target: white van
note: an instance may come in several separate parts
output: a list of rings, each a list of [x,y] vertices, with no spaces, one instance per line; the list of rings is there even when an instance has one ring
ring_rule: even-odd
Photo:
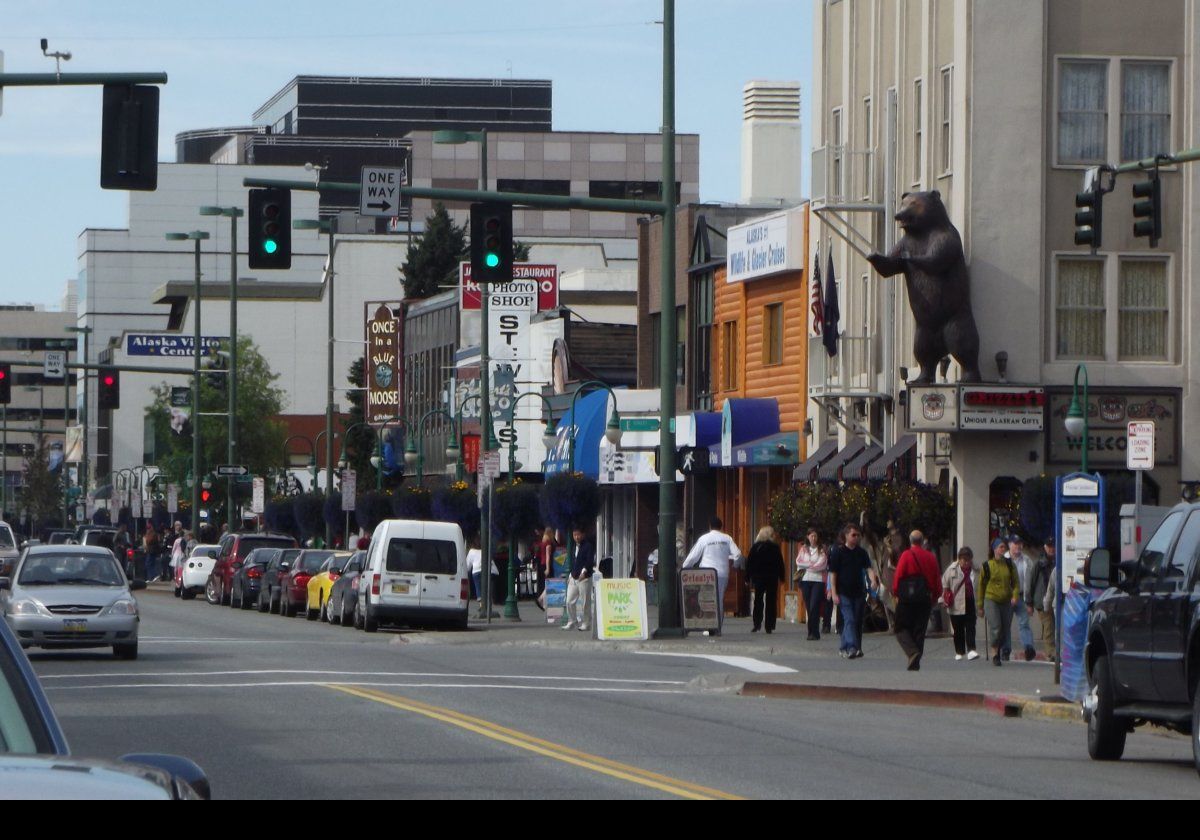
[[[411,520],[385,520],[377,526],[372,536],[365,566],[360,579],[359,596],[355,612],[355,626],[374,633],[381,622],[407,624],[439,623],[462,629],[467,627],[470,592],[465,543],[460,527],[452,523]]]

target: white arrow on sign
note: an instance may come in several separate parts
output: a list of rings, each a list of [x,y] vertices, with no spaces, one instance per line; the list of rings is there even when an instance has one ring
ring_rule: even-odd
[[[243,476],[248,474],[248,468],[244,465],[219,465],[216,470],[217,475],[222,477],[237,476]]]
[[[46,351],[44,358],[44,369],[43,374],[44,378],[61,380],[65,377],[66,355],[65,351]]]
[[[365,166],[362,169],[360,191],[360,215],[365,216],[390,217],[395,216],[400,205],[400,189],[405,181],[405,171],[401,168],[389,168]]]

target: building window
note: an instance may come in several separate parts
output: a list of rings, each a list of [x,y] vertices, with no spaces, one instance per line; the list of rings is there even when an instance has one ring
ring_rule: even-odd
[[[737,368],[738,364],[738,333],[736,321],[726,321],[721,324],[721,386],[724,391],[735,390],[738,386]]]
[[[762,362],[764,366],[783,364],[784,303],[775,303],[764,306],[763,317],[763,337]]]
[[[946,67],[941,70],[941,133],[940,140],[941,172],[946,175],[952,171],[952,142],[951,119],[952,115],[953,93],[952,67]]]
[[[874,148],[873,99],[868,96],[863,99],[863,121],[864,137],[863,170],[862,174],[863,182],[862,198],[868,201],[873,194],[873,178]]]
[[[714,304],[714,276],[712,271],[706,271],[694,276],[691,301],[693,306],[695,324],[691,346],[692,351],[693,376],[692,381],[693,403],[697,410],[711,410],[713,386],[712,377],[712,339]]]
[[[661,384],[661,313],[653,313],[649,315],[650,339],[650,369],[649,386],[658,388]]]
[[[846,193],[843,182],[843,166],[844,152],[842,126],[842,108],[834,108],[831,113],[831,136],[832,158],[831,181],[834,193],[837,198],[843,198]]]
[[[1170,152],[1170,65],[1166,62],[1125,61],[1121,66],[1122,80],[1121,103],[1121,156],[1123,161],[1139,160]]]
[[[1104,263],[1103,259],[1061,259],[1058,263],[1056,300],[1056,314],[1057,358],[1103,359],[1105,355],[1105,296]]]
[[[1065,60],[1060,62],[1059,85],[1058,152],[1059,163],[1105,163],[1107,151],[1107,98],[1108,60]]]
[[[1166,260],[1122,259],[1119,264],[1118,277],[1118,361],[1166,361],[1169,357],[1169,308],[1170,292]]]
[[[594,198],[625,199],[655,201],[661,200],[661,182],[641,181],[589,181],[589,197]],[[677,200],[681,190],[681,183],[677,181],[675,185],[675,195]]]
[[[497,179],[497,190],[503,192],[515,192],[544,195],[563,196],[570,196],[570,180],[514,179]]]
[[[923,82],[920,78],[914,81],[913,116],[913,172],[912,179],[914,186],[922,184],[923,178],[924,141],[923,126],[923,109],[924,103]]]

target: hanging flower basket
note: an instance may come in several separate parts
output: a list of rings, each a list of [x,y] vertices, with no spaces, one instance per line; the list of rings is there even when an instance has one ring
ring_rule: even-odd
[[[541,513],[544,521],[556,529],[565,532],[577,527],[585,529],[590,527],[599,513],[601,505],[599,487],[596,481],[578,472],[572,473],[563,472],[554,474],[547,479],[541,498]]]
[[[515,479],[511,482],[497,485],[493,494],[492,531],[500,540],[506,540],[512,537],[527,537],[541,524],[540,502],[541,495],[537,486]]]
[[[452,522],[459,525],[465,538],[470,539],[479,533],[480,513],[475,494],[466,483],[461,481],[440,489],[434,493],[432,501],[432,518],[439,521]]]
[[[324,520],[323,511],[325,498],[322,494],[315,492],[310,492],[294,497],[293,510],[296,523],[299,527],[303,537],[308,538],[324,532]]]
[[[264,507],[264,519],[268,528],[273,531],[294,535],[298,530],[293,508],[294,497],[287,495],[273,497]]]
[[[431,495],[429,491],[419,487],[403,487],[396,491],[392,499],[394,516],[401,519],[428,520],[432,518],[431,507]]]
[[[355,519],[359,527],[370,535],[380,522],[392,517],[393,511],[392,498],[386,494],[378,491],[370,491],[359,498],[356,503]]]

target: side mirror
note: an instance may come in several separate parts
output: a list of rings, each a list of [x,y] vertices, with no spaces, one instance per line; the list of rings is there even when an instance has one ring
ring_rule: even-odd
[[[147,584],[145,580],[136,579],[130,582],[130,590],[133,591],[144,590],[147,588]]]
[[[7,577],[0,577],[0,590],[11,590],[11,578]]]
[[[279,566],[280,572],[286,572],[290,571],[290,564],[284,563]]]
[[[202,769],[194,762],[184,757],[164,754],[129,754],[121,757],[121,761],[147,766],[164,771],[169,774],[177,789],[175,793],[177,798],[185,799],[196,798],[208,801],[211,797],[210,784]]]
[[[1094,588],[1106,588],[1115,585],[1117,567],[1113,565],[1110,551],[1106,548],[1095,548],[1089,554],[1085,562],[1084,571],[1084,579],[1087,586]]]

